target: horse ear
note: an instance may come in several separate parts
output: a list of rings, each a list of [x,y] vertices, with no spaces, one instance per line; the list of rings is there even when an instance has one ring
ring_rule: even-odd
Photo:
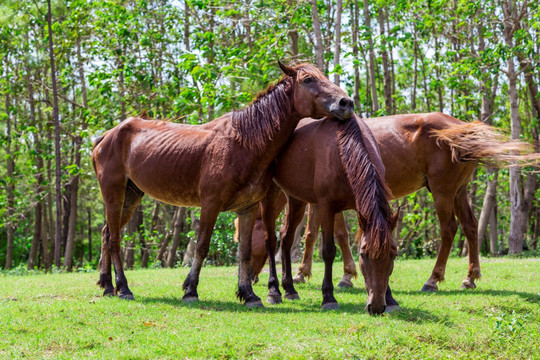
[[[292,77],[296,76],[297,72],[294,68],[283,64],[278,60],[278,63],[281,69],[284,73],[285,74]]]

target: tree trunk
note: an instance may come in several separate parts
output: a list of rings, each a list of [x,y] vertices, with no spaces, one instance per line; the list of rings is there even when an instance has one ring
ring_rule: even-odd
[[[383,79],[384,93],[386,109],[386,114],[392,114],[392,98],[391,79],[388,61],[388,56],[386,36],[385,25],[385,21],[384,10],[381,5],[378,10],[379,25],[380,31],[380,35],[382,39],[382,43],[381,54],[383,69]]]
[[[399,245],[401,242],[401,238],[400,234],[403,227],[403,214],[405,213],[406,209],[401,210],[402,208],[406,208],[407,206],[407,197],[403,197],[401,201],[401,206],[400,204],[398,208],[400,212],[399,211],[398,219],[396,224],[395,233],[395,243]],[[400,200],[396,200],[397,204]]]
[[[62,197],[61,174],[61,160],[60,137],[60,126],[58,102],[58,93],[57,89],[54,51],[53,44],[51,1],[52,0],[47,0],[48,8],[48,18],[47,16],[48,25],[49,55],[50,61],[53,101],[53,118],[55,126],[55,174],[56,210],[55,259],[55,266],[60,269],[61,263],[62,218]]]
[[[184,45],[186,49],[186,51],[190,52],[190,27],[189,29],[190,24],[189,17],[190,9],[188,0],[185,0],[184,3]]]
[[[177,213],[175,217],[175,221],[173,224],[173,229],[171,245],[169,249],[167,261],[167,266],[171,268],[175,267],[177,259],[176,252],[178,248],[181,239],[181,235],[184,225],[185,220],[186,208],[184,207],[178,207],[176,211]]]
[[[87,216],[88,222],[87,226],[88,240],[88,261],[91,265],[92,261],[92,225],[91,210],[89,207],[87,210]]]
[[[291,49],[292,59],[296,59],[297,58],[299,53],[298,43],[299,37],[298,32],[295,27],[288,32],[291,42]],[[294,6],[296,1],[292,0],[288,0],[288,5],[290,8]]]
[[[361,117],[360,90],[360,80],[359,63],[358,34],[359,8],[358,4],[358,0],[355,0],[352,5],[353,7],[352,14],[353,18],[352,27],[353,56],[354,80],[354,92],[353,96],[355,108],[355,110]]]
[[[337,0],[336,3],[335,31],[335,38],[334,63],[334,82],[338,87],[340,83],[340,72],[341,72],[339,63],[341,50],[341,26],[342,4],[342,0]]]
[[[531,249],[536,250],[537,250],[538,244],[538,239],[540,235],[540,206],[535,207],[535,221],[533,235],[531,244]]]
[[[73,263],[73,255],[75,244],[75,236],[77,221],[78,200],[79,180],[79,176],[78,174],[71,180],[70,193],[70,198],[69,205],[70,203],[68,228],[64,258],[64,267],[68,271],[72,271]],[[81,160],[80,149],[80,138],[79,138],[75,145],[75,164],[79,169]]]
[[[428,90],[427,81],[426,66],[424,57],[421,50],[420,52],[419,50],[418,54],[420,58],[422,66],[422,73],[424,93],[426,105],[426,112],[431,112],[431,107],[430,98]],[[467,248],[466,246],[465,249]]]
[[[487,227],[490,220],[490,216],[496,203],[496,190],[498,171],[493,168],[488,168],[487,171],[488,181],[484,198],[482,209],[479,217],[478,224],[478,235],[479,249],[480,249],[485,236]]]
[[[489,222],[490,232],[490,247],[489,251],[490,255],[495,256],[498,254],[497,246],[498,240],[498,236],[497,215],[497,206],[495,205],[492,209],[490,216]]]
[[[7,130],[6,137],[6,153],[5,157],[7,164],[7,179],[5,179],[6,185],[7,199],[8,201],[4,223],[7,228],[7,237],[6,260],[5,268],[10,270],[13,265],[13,244],[15,236],[15,228],[13,216],[15,211],[15,181],[13,178],[13,174],[15,170],[15,161],[12,152],[11,143],[12,145],[12,120],[10,114],[10,106],[11,104],[9,96],[9,91],[6,91],[5,97],[6,125]],[[6,56],[6,69],[9,68],[8,59]]]
[[[521,178],[519,168],[516,164],[510,167],[510,199],[511,205],[509,243],[509,253],[514,254],[521,253],[523,248],[523,240],[522,217],[521,211],[522,203],[522,193],[520,187]],[[509,56],[507,60],[508,92],[510,104],[511,122],[511,139],[519,139],[521,132],[521,120],[519,114],[519,109],[517,89],[517,75],[515,69],[513,56]],[[507,0],[502,5],[505,18],[503,31],[505,40],[507,46],[512,49],[514,45],[513,36],[516,24],[515,17],[515,4],[511,5]]]
[[[183,260],[183,266],[191,266],[193,259],[195,251],[196,243],[196,239],[199,232],[199,220],[200,219],[195,216],[195,210],[192,210],[191,217],[191,221],[192,231],[194,232],[194,236],[192,237],[191,238],[186,249]]]
[[[537,175],[534,173],[530,173],[526,178],[523,197],[524,198],[522,210],[523,232],[528,233],[530,224],[533,228],[531,229],[534,234],[534,225],[536,221],[531,221],[531,217],[534,213],[533,204],[534,195],[538,186]],[[540,118],[540,97],[538,91],[538,87],[534,80],[533,72],[529,66],[528,67],[530,60],[525,58],[521,52],[518,52],[518,57],[520,65],[520,69],[524,74],[530,97],[532,114],[537,122]],[[536,140],[540,140],[539,137],[540,127],[536,121],[536,126],[531,127],[531,135]],[[536,166],[534,170],[538,171],[540,167]],[[532,238],[530,241],[534,241]]]
[[[416,91],[418,80],[418,39],[417,41],[418,33],[416,28],[416,24],[414,24],[414,50],[413,48],[414,54],[414,72],[413,83],[411,103],[411,108],[414,113],[416,110]]]
[[[316,57],[316,61],[317,67],[321,70],[319,71],[325,72],[324,59],[324,51],[322,39],[321,28],[318,11],[317,6],[317,0],[310,0],[311,6],[311,10],[313,22],[313,29],[315,33],[315,37],[316,43],[315,42]]]
[[[375,72],[375,65],[374,47],[373,40],[371,34],[370,14],[369,9],[369,4],[368,0],[364,0],[364,11],[365,27],[370,30],[370,35],[368,39],[369,53],[369,62],[368,66],[369,70],[369,75],[371,87],[372,107],[372,116],[378,111],[379,107],[377,98],[377,94]]]
[[[126,246],[125,258],[126,268],[131,269],[134,267],[135,251],[134,247],[136,237],[140,236],[140,228],[143,222],[143,218],[142,209],[140,203],[135,209],[129,222],[128,223],[128,229],[127,227],[129,241],[127,241]]]

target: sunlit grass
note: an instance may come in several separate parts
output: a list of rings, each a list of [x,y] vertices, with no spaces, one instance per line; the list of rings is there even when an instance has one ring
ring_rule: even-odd
[[[313,277],[308,283],[297,285],[301,300],[254,310],[245,309],[235,298],[237,267],[203,267],[199,289],[201,302],[187,305],[181,302],[183,280],[187,274],[187,269],[128,270],[127,275],[136,300],[130,301],[101,297],[101,290],[96,287],[97,273],[83,274],[44,274],[0,277],[0,358],[275,358],[371,358],[376,359],[417,358],[540,358],[540,261],[536,259],[482,259],[483,278],[475,291],[461,291],[459,287],[467,269],[466,259],[450,259],[444,283],[440,285],[438,293],[422,293],[418,291],[430,273],[434,260],[398,260],[391,281],[394,297],[400,302],[401,311],[377,317],[368,316],[364,309],[366,295],[359,278],[352,290],[337,290],[336,297],[340,303],[340,311],[324,311],[320,309],[321,300],[322,264],[315,264]],[[267,274],[262,274],[260,283],[253,288],[265,301]],[[342,263],[334,266],[335,284],[340,279]]]

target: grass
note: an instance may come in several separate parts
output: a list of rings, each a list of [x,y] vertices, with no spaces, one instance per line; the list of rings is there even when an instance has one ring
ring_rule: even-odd
[[[466,259],[449,259],[445,282],[439,286],[439,293],[422,293],[418,291],[430,273],[435,260],[397,260],[391,280],[392,291],[402,308],[397,312],[376,317],[369,316],[364,310],[366,294],[358,279],[353,289],[335,292],[341,308],[337,311],[324,311],[320,309],[323,264],[315,264],[313,277],[308,283],[296,286],[301,300],[254,310],[246,309],[235,299],[236,267],[203,267],[199,288],[200,303],[183,304],[181,286],[188,269],[128,270],[127,277],[137,300],[129,301],[101,297],[101,290],[96,287],[97,273],[43,274],[20,276],[0,275],[0,358],[52,358],[57,359],[88,358],[155,359],[198,358],[254,358],[375,359],[418,358],[540,359],[540,259],[482,259],[483,278],[474,291],[461,291],[459,287],[466,271]],[[254,291],[265,300],[267,274],[263,274]],[[342,263],[334,266],[335,284],[340,279]]]

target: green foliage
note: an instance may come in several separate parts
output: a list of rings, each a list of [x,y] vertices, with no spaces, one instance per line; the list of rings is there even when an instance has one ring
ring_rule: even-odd
[[[127,117],[145,112],[151,117],[189,124],[201,124],[246,105],[263,89],[282,75],[275,62],[315,62],[314,33],[310,1],[251,1],[93,0],[52,0],[52,26],[59,92],[63,197],[67,198],[67,184],[78,175],[80,184],[75,254],[79,268],[96,264],[100,247],[100,233],[104,220],[101,198],[91,163],[92,141]],[[495,126],[509,130],[510,120],[506,59],[513,58],[521,74],[518,78],[519,109],[524,139],[537,138],[539,121],[533,109],[526,79],[531,79],[538,87],[540,55],[538,47],[540,23],[538,2],[517,2],[517,7],[528,4],[512,36],[514,46],[509,47],[504,40],[501,3],[492,1],[393,1],[367,1],[372,27],[366,27],[361,2],[344,2],[341,30],[342,55],[338,65],[333,66],[336,1],[317,1],[324,45],[325,73],[339,73],[342,87],[352,95],[358,87],[358,111],[363,117],[398,113],[441,111],[467,121],[480,118],[484,93],[493,88],[494,110],[490,118]],[[8,228],[14,231],[13,258],[15,265],[25,263],[29,256],[34,229],[36,204],[42,204],[46,212],[44,234],[50,244],[54,236],[55,207],[53,186],[55,177],[51,82],[46,25],[46,2],[7,0],[0,4],[0,157],[0,217],[0,264],[5,264]],[[435,255],[438,244],[438,227],[431,197],[426,191],[408,197],[401,234],[400,255],[413,258]],[[144,223],[134,241],[136,262],[141,261],[141,237],[150,248],[150,264],[155,264],[160,242],[171,230],[173,208],[167,208],[158,227],[153,229],[150,218],[154,203],[145,199],[143,203]],[[232,214],[224,214],[219,219],[211,246],[209,262],[217,265],[233,263],[237,246],[233,241]],[[384,97],[383,51],[389,55],[393,110],[382,106],[373,112],[368,70],[369,39],[374,42],[376,94],[381,105]],[[497,196],[500,249],[504,250],[510,219],[507,170],[500,170]],[[486,182],[485,172],[480,169],[476,181],[475,213],[479,215]],[[534,244],[536,220],[531,214],[526,236],[528,246]],[[177,255],[182,255],[194,229],[185,228]],[[539,206],[537,188],[533,203],[534,210]],[[7,165],[12,161],[14,170],[8,177]],[[355,10],[360,14],[358,23],[353,22]],[[353,42],[356,25],[358,29],[358,42]],[[75,163],[76,155],[82,156],[80,166]],[[385,30],[380,32],[381,13]],[[358,71],[358,82],[355,87],[355,67]],[[38,255],[38,264],[43,267],[42,255]],[[352,232],[358,226],[351,220]],[[299,52],[293,50],[293,38]]]

